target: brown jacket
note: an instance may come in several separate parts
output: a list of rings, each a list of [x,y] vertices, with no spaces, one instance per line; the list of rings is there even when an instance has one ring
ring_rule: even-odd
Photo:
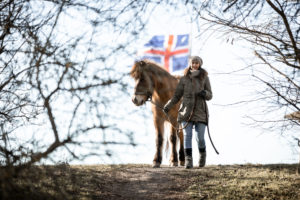
[[[176,89],[175,93],[171,99],[167,102],[165,106],[167,109],[171,109],[175,104],[179,102],[182,97],[182,101],[179,110],[178,117],[178,121],[181,122],[190,120],[191,121],[196,121],[200,122],[207,123],[208,111],[205,100],[212,100],[212,94],[211,87],[207,72],[204,69],[200,68],[197,72],[192,74],[189,69],[185,70],[185,73],[183,77],[181,77]],[[203,90],[207,91],[204,99],[196,94]],[[192,116],[189,115],[193,112]],[[206,116],[206,112],[207,110],[207,118]]]

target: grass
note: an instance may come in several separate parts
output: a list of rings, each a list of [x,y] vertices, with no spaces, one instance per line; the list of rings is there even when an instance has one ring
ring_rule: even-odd
[[[110,199],[220,199],[224,200],[245,199],[274,199],[295,200],[300,199],[300,176],[296,173],[297,165],[286,165],[282,164],[274,165],[231,165],[209,166],[200,169],[196,168],[188,170],[181,167],[173,168],[165,166],[154,170],[150,165],[98,165],[88,166],[82,165],[70,166],[67,164],[53,166],[34,166],[30,169],[26,170],[20,177],[14,178],[12,182],[1,182],[1,193],[0,199]]]
[[[288,200],[289,199],[293,200],[300,199],[300,177],[296,173],[296,165],[232,165],[230,166],[212,166],[206,169],[197,176],[193,181],[193,185],[188,188],[188,192],[192,198],[199,199],[230,199],[232,200],[237,199],[280,199]]]

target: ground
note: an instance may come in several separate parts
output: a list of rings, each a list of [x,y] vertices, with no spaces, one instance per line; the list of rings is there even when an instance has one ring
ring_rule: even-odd
[[[71,166],[67,164],[63,164],[55,166],[43,166],[35,167],[24,174],[25,179],[19,183],[19,188],[13,196],[14,198],[31,199],[110,199],[122,200],[125,199],[135,200],[146,199],[144,200],[156,199],[169,200],[204,199],[273,199],[295,200],[300,199],[300,175],[296,174],[297,165],[229,165],[207,166],[203,168],[185,169],[182,167],[173,167],[163,166],[160,168],[153,168],[149,165],[115,165]],[[26,192],[21,190],[26,188]]]

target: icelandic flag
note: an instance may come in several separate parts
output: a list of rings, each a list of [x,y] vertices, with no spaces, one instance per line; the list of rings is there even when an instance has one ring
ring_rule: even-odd
[[[156,35],[152,37],[150,41],[148,41],[144,46],[144,50],[140,53],[142,53],[142,58],[151,60],[164,66],[168,72],[173,73],[171,72],[179,71],[185,69],[188,65],[188,59],[190,55],[190,34],[182,34],[180,35]]]

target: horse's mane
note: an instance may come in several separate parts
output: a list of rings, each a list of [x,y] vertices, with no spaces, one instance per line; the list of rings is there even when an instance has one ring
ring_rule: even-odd
[[[161,66],[158,64],[152,61],[148,60],[144,59],[146,60],[136,61],[134,64],[131,70],[130,75],[135,79],[139,79],[141,76],[141,74],[143,71],[147,73],[148,74],[152,74],[156,76],[162,76],[170,78],[176,78],[173,76]]]

